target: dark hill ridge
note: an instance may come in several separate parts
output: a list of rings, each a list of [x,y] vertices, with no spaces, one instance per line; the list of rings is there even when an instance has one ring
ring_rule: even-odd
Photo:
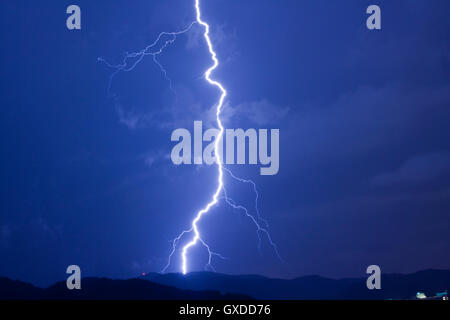
[[[14,300],[18,299],[35,300],[50,299],[79,300],[185,300],[191,299],[198,300],[222,300],[226,299],[235,300],[250,299],[250,297],[236,294],[221,294],[220,292],[211,290],[203,291],[184,290],[150,282],[142,279],[114,280],[103,278],[82,278],[82,290],[68,290],[66,286],[66,281],[58,282],[46,289],[34,287],[33,285],[19,281],[14,281],[10,279],[0,277],[0,300]]]
[[[289,280],[281,279],[274,279],[251,275],[228,275],[205,272],[197,272],[186,275],[176,274],[162,274],[152,273],[142,278],[158,283],[172,286],[183,289],[202,290],[217,290],[223,293],[230,292],[238,292],[259,299],[409,299],[414,298],[418,291],[424,292],[429,296],[450,288],[450,270],[427,270],[405,275],[399,274],[383,274],[381,278],[381,290],[368,290],[366,286],[366,277],[360,278],[351,278],[335,280],[318,276],[307,276]]]
[[[44,289],[39,288],[27,283],[21,281],[13,280],[4,277],[0,277],[0,299],[35,299],[40,296],[44,293]]]
[[[153,300],[194,300],[203,299],[226,300],[260,299],[413,299],[418,291],[425,292],[427,296],[431,296],[450,288],[450,270],[427,270],[409,274],[382,274],[381,283],[382,290],[368,290],[366,286],[366,277],[335,280],[317,276],[307,276],[289,280],[281,279],[274,279],[253,275],[229,275],[206,272],[197,272],[186,275],[176,274],[161,274],[153,273],[137,279],[121,280],[114,280],[103,278],[82,278],[82,290],[67,290],[65,281],[58,282],[48,288],[39,288],[27,283],[0,277],[0,300],[9,299],[55,299],[114,300],[118,299]]]

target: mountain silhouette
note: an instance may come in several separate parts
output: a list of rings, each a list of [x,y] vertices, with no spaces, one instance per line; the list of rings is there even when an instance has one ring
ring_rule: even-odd
[[[289,280],[281,279],[274,279],[252,275],[229,275],[206,272],[195,272],[187,275],[177,274],[163,274],[151,273],[142,278],[153,282],[168,285],[182,289],[201,290],[216,290],[223,293],[236,292],[250,296],[256,299],[360,299],[368,300],[379,299],[410,299],[415,297],[418,291],[425,292],[427,296],[432,296],[450,288],[450,270],[426,270],[405,275],[399,274],[381,274],[381,290],[369,290],[366,285],[367,278],[349,278],[336,280],[317,276],[307,276]]]
[[[70,300],[189,300],[234,300],[251,299],[248,296],[236,294],[221,294],[220,292],[212,290],[204,291],[184,290],[150,282],[142,279],[114,280],[103,278],[83,278],[81,282],[82,287],[81,290],[68,290],[65,282],[58,282],[47,288],[39,288],[27,283],[0,277],[0,300],[53,300],[57,299]]]
[[[450,286],[450,270],[427,270],[409,274],[381,274],[381,290],[368,290],[366,284],[366,277],[359,278],[331,279],[318,276],[306,276],[289,280],[285,279],[275,279],[254,275],[230,275],[207,272],[194,272],[187,275],[177,274],[165,274],[151,273],[135,279],[121,280],[115,280],[104,278],[83,278],[81,282],[82,290],[68,290],[65,281],[58,282],[47,288],[39,288],[27,283],[0,277],[0,300],[14,300],[18,299],[35,300],[61,299],[68,300],[219,300],[265,299],[270,300],[285,299],[289,300],[300,299],[310,300],[335,299],[341,300],[354,299],[373,300],[386,299],[413,299],[418,291],[423,292],[428,296],[432,296],[439,292],[446,291]]]

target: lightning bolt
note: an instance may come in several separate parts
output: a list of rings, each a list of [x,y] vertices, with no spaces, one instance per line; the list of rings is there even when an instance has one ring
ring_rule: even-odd
[[[204,27],[205,31],[203,35],[208,47],[209,52],[213,61],[213,65],[206,71],[204,75],[206,80],[212,85],[218,88],[221,93],[216,110],[216,121],[219,128],[219,133],[215,140],[214,151],[216,156],[218,169],[218,181],[216,190],[210,202],[202,209],[198,212],[192,223],[192,230],[194,233],[192,240],[185,245],[182,250],[182,270],[183,274],[187,274],[187,254],[190,248],[196,245],[197,242],[201,239],[197,224],[201,220],[202,216],[208,212],[214,206],[218,203],[219,196],[223,189],[223,165],[220,158],[216,155],[219,155],[219,141],[223,138],[224,128],[220,119],[220,115],[227,92],[221,83],[215,80],[211,79],[211,73],[219,66],[219,62],[217,58],[217,55],[213,48],[209,34],[210,30],[210,26],[201,18],[200,4],[200,0],[195,0],[196,19],[199,24]]]
[[[210,27],[208,23],[203,20],[200,7],[200,0],[195,0],[195,6],[196,20],[184,29],[176,32],[164,32],[160,33],[156,40],[141,51],[130,53],[126,53],[121,64],[115,65],[109,63],[101,57],[97,60],[104,63],[115,70],[110,76],[108,86],[108,92],[110,96],[116,98],[115,94],[111,94],[111,88],[114,77],[119,73],[132,71],[146,56],[152,56],[154,62],[160,69],[168,83],[171,91],[176,94],[172,86],[172,82],[163,66],[157,59],[157,58],[167,47],[175,42],[178,36],[187,32],[196,24],[202,26],[204,30],[203,36],[208,48],[213,64],[208,68],[204,74],[204,79],[211,85],[217,88],[220,92],[220,97],[216,106],[216,122],[219,128],[219,132],[215,140],[214,149],[218,171],[217,186],[210,202],[205,205],[205,207],[198,211],[195,217],[192,221],[190,228],[181,232],[176,238],[171,241],[172,245],[172,249],[169,255],[167,264],[161,272],[165,272],[171,266],[171,260],[177,249],[178,244],[186,234],[194,234],[189,242],[183,246],[181,253],[182,262],[181,270],[184,275],[188,272],[188,251],[198,243],[205,247],[208,253],[208,261],[204,268],[214,270],[211,259],[215,256],[225,260],[226,258],[220,254],[211,250],[210,246],[202,239],[198,225],[202,218],[206,214],[223,199],[228,205],[235,209],[240,210],[252,221],[255,226],[259,241],[257,246],[261,251],[261,234],[264,234],[280,260],[283,261],[279,253],[276,245],[271,238],[267,221],[260,216],[258,205],[259,193],[254,182],[251,180],[243,179],[236,176],[230,170],[224,166],[220,156],[218,158],[220,141],[223,139],[224,129],[220,116],[223,108],[227,92],[224,86],[219,82],[211,78],[211,74],[220,64],[210,38]],[[228,173],[231,178],[241,183],[251,184],[255,194],[255,208],[256,216],[252,215],[247,208],[237,203],[229,197],[224,186],[224,172]],[[157,46],[164,37],[168,37],[159,48]]]

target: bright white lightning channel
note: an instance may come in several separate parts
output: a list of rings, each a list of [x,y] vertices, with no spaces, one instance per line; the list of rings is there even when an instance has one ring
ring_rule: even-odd
[[[187,254],[189,249],[197,243],[201,239],[197,224],[201,219],[203,215],[209,211],[211,207],[217,204],[219,196],[223,188],[223,166],[219,156],[219,142],[223,137],[224,128],[220,119],[220,115],[227,92],[220,82],[210,79],[211,73],[218,67],[219,63],[216,53],[213,48],[209,35],[210,28],[208,24],[201,19],[201,16],[199,0],[195,0],[196,16],[197,22],[205,28],[204,37],[213,61],[213,65],[205,72],[205,79],[212,85],[216,86],[221,91],[221,95],[216,110],[216,119],[219,129],[219,133],[215,141],[214,150],[217,162],[219,174],[218,175],[218,185],[216,191],[213,196],[212,201],[207,204],[206,207],[199,211],[192,223],[192,229],[194,233],[193,239],[182,248],[182,270],[183,274],[187,274]]]
[[[249,219],[254,223],[259,241],[258,246],[259,250],[261,246],[261,234],[264,234],[280,260],[282,260],[278,252],[277,245],[273,242],[269,232],[267,221],[261,218],[258,208],[258,200],[259,194],[256,188],[256,184],[251,180],[242,179],[237,177],[228,169],[223,166],[220,157],[216,157],[216,162],[218,169],[217,187],[211,201],[202,209],[198,212],[193,220],[189,229],[182,232],[172,241],[172,250],[169,256],[167,264],[161,272],[166,272],[170,266],[172,258],[177,249],[177,244],[185,235],[193,233],[193,236],[189,242],[183,246],[181,253],[182,263],[181,270],[184,275],[188,272],[188,251],[198,243],[199,243],[207,249],[208,253],[208,262],[206,266],[213,270],[212,261],[213,256],[225,259],[223,256],[211,250],[209,246],[201,237],[198,224],[205,214],[222,199],[233,208],[242,210]],[[97,59],[115,70],[111,75],[108,87],[108,92],[113,98],[117,98],[110,91],[113,78],[120,72],[127,72],[131,71],[142,61],[144,57],[150,55],[163,73],[165,78],[169,83],[171,91],[175,93],[172,87],[172,81],[168,76],[166,71],[157,58],[166,48],[176,40],[177,36],[186,33],[191,29],[193,25],[198,24],[204,28],[203,36],[207,45],[213,64],[208,68],[204,74],[205,80],[210,84],[218,88],[221,94],[216,109],[216,121],[219,128],[219,133],[215,141],[214,149],[215,155],[219,155],[219,142],[223,139],[224,128],[220,118],[221,113],[227,93],[227,91],[221,83],[211,78],[211,74],[219,65],[219,61],[213,47],[210,37],[210,26],[201,18],[200,0],[195,0],[196,21],[194,21],[186,28],[177,32],[162,32],[153,43],[142,50],[137,52],[125,54],[122,64],[117,65],[113,65],[109,63],[102,58]],[[238,204],[227,195],[223,181],[224,171],[228,173],[230,177],[239,182],[252,184],[255,194],[255,206],[256,216],[253,216],[247,208]],[[159,48],[154,49],[164,36],[170,37]],[[130,63],[128,62],[133,59],[136,59]],[[261,221],[265,226],[261,226]]]

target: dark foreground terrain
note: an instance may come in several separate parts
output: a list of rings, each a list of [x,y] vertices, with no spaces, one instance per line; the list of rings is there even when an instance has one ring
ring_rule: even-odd
[[[78,299],[88,300],[109,299],[170,300],[216,300],[269,299],[362,299],[366,300],[383,299],[413,299],[418,291],[423,292],[428,296],[432,296],[439,292],[446,291],[450,286],[450,270],[427,270],[405,275],[399,274],[390,274],[382,275],[381,282],[381,290],[368,290],[366,286],[366,278],[331,279],[318,276],[307,276],[289,280],[268,278],[260,276],[248,275],[228,275],[205,272],[197,272],[186,275],[176,274],[161,274],[153,273],[137,279],[121,280],[114,280],[103,278],[82,278],[82,290],[67,290],[65,281],[58,282],[47,288],[39,288],[27,283],[0,277],[0,300],[11,299],[65,299],[69,300]]]
[[[382,274],[381,279],[381,290],[368,290],[366,284],[367,278],[351,278],[335,280],[318,276],[307,276],[289,280],[265,278],[261,276],[243,275],[237,276],[203,272],[189,274],[185,276],[178,274],[162,274],[152,273],[143,278],[155,282],[183,289],[202,290],[217,290],[223,292],[235,292],[251,296],[257,299],[357,299],[371,300],[376,299],[410,299],[415,298],[417,292],[423,292],[429,297],[450,288],[450,270],[425,270],[411,274]]]
[[[66,286],[66,282],[59,282],[47,288],[39,288],[27,283],[22,282],[0,277],[0,300],[12,300],[16,299],[39,300],[59,299],[70,300],[158,300],[221,300],[228,299],[233,300],[250,299],[250,297],[237,294],[222,294],[217,291],[200,291],[184,290],[155,283],[141,279],[118,280],[114,280],[103,278],[83,278],[81,284],[81,290],[68,290]]]

